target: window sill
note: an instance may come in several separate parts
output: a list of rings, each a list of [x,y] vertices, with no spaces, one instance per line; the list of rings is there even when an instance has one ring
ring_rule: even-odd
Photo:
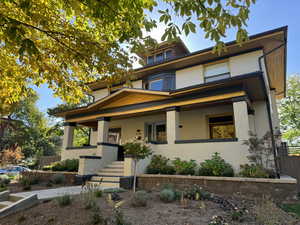
[[[194,143],[206,143],[223,142],[236,142],[239,140],[236,138],[225,138],[223,139],[199,139],[183,140],[177,140],[176,139],[175,144],[179,144]]]
[[[75,147],[77,146],[73,147],[67,147],[66,150],[75,150],[90,149],[97,148],[97,146],[81,146]]]

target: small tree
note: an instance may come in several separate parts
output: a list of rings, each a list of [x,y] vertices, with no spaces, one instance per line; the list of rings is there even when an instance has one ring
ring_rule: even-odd
[[[123,145],[125,152],[126,155],[130,155],[133,159],[134,165],[134,175],[133,190],[135,193],[136,187],[136,177],[137,165],[139,161],[148,157],[152,154],[151,148],[146,144],[144,140],[141,140],[135,139],[133,140],[128,142]]]
[[[258,138],[256,134],[255,134],[250,131],[249,134],[249,139],[245,141],[244,142],[243,144],[248,146],[248,150],[250,154],[248,157],[249,161],[254,164],[266,169],[273,169],[274,166],[272,157],[273,155],[272,147],[271,142],[271,133],[267,132],[262,138]]]

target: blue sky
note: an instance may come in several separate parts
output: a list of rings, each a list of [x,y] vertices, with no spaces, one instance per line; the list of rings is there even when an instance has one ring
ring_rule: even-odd
[[[275,0],[257,0],[257,2],[251,9],[250,18],[248,22],[248,27],[247,29],[250,35],[251,35],[269,30],[288,25],[287,71],[288,75],[300,73],[300,68],[299,64],[300,56],[300,42],[299,44],[300,36],[300,0],[294,0],[283,1]],[[50,89],[49,90],[45,84],[39,88],[36,89],[40,98],[38,102],[38,106],[42,112],[46,112],[47,108],[56,106],[57,104],[61,102],[59,98],[54,98]],[[204,36],[202,32],[197,32],[197,34],[192,34],[187,37],[181,36],[182,39],[191,52],[215,45],[211,41],[204,39]],[[159,39],[163,32],[163,28],[162,26],[150,33],[154,38]],[[235,39],[235,35],[234,31],[229,31],[228,36],[224,41],[230,41]]]

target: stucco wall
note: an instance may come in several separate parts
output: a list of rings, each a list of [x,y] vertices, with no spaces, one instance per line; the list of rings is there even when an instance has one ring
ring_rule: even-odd
[[[201,65],[197,65],[199,66],[190,67],[185,69],[179,70],[176,71],[176,89],[187,87],[192,85],[199,84],[204,82],[203,71],[203,66]]]
[[[72,159],[79,159],[79,156],[101,156],[101,151],[100,151],[96,148],[88,148],[84,149],[74,149],[62,150],[61,155],[61,160]]]
[[[256,133],[260,138],[270,130],[266,105],[267,104],[263,101],[255,101],[257,102],[253,102],[253,107],[255,111],[254,118],[255,127]]]
[[[135,88],[143,88],[142,81],[143,80],[136,80],[138,81],[133,81],[132,83],[132,87]]]
[[[231,75],[231,76],[235,76],[240,75],[251,72],[259,71],[258,57],[262,55],[262,51],[260,50],[258,51],[256,51],[245,54],[240,55],[232,57],[229,58],[229,64]]]

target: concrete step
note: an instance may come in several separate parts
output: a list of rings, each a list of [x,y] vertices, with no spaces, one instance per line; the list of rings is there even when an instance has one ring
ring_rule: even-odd
[[[124,165],[112,164],[107,166],[104,168],[118,169],[123,170],[124,169]]]
[[[122,171],[116,172],[118,171],[100,171],[96,174],[99,176],[123,176],[124,174],[124,172]]]
[[[114,161],[110,164],[124,165],[124,161]]]
[[[8,206],[14,203],[15,202],[9,201],[1,201],[0,204],[3,205]]]
[[[102,182],[107,182],[109,181],[118,182],[120,181],[120,177],[116,177],[104,176],[106,177],[100,176],[93,176],[91,179],[91,181],[96,181],[100,182],[102,179]]]
[[[101,189],[102,188],[119,188],[120,186],[120,184],[119,183],[103,182],[100,184]],[[100,182],[89,181],[88,183],[92,185],[98,185],[99,183]]]
[[[124,169],[120,168],[115,168],[111,167],[113,168],[104,168],[99,171],[100,172],[115,172],[120,173],[118,172],[123,173]]]

